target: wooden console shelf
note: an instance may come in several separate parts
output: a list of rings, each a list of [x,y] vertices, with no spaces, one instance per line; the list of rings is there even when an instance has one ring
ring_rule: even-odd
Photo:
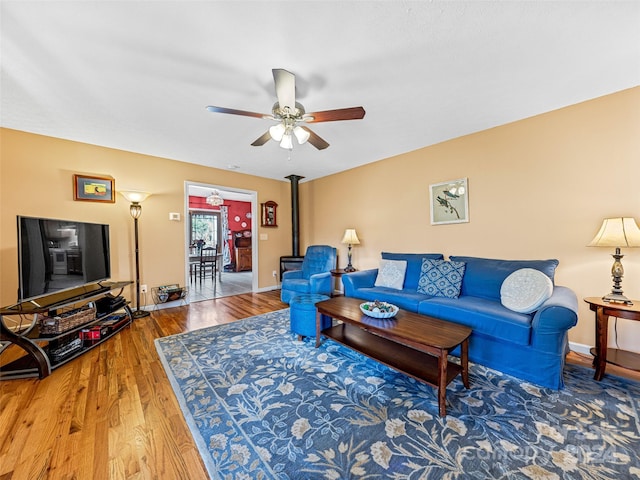
[[[330,338],[339,343],[368,357],[416,379],[435,387],[440,385],[438,362],[439,358],[433,355],[418,351],[400,344],[372,334],[361,328],[343,323],[321,331],[323,336]],[[461,365],[448,361],[445,384],[449,384],[457,375],[462,373]]]
[[[94,318],[59,333],[48,334],[41,331],[40,319],[48,315],[59,315],[63,312],[89,305],[95,306],[95,302],[106,297],[118,298],[125,286],[130,285],[131,281],[103,282],[85,286],[5,307],[0,310],[0,380],[16,378],[35,377],[43,378],[51,374],[52,370],[79,356],[109,339],[131,323],[133,317],[128,302],[119,302],[113,307],[101,308]],[[81,331],[102,325],[102,333],[96,340],[80,339]],[[2,361],[2,354],[9,352],[12,345],[21,348],[26,354],[10,360],[6,363]],[[27,325],[12,328],[7,324],[7,319],[15,316],[30,319]],[[114,297],[109,294],[118,291]],[[111,326],[105,323],[110,319]],[[67,346],[72,347],[65,353]]]

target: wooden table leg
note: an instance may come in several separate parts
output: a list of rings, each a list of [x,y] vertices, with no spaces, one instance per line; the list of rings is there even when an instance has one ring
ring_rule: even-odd
[[[448,355],[448,351],[443,349],[440,353],[440,355],[438,358],[438,396],[439,414],[442,418],[446,416],[446,395],[447,377]]]
[[[321,334],[322,314],[318,311],[317,310],[316,317],[316,342],[315,347],[317,348],[320,346]]]
[[[463,385],[468,389],[470,388],[468,372],[468,338],[462,342],[461,347],[461,355],[460,360],[462,369],[461,376],[462,374]]]
[[[604,307],[598,307],[596,311],[596,356],[594,359],[595,372],[594,379],[599,382],[603,377],[605,372],[607,357],[608,335],[608,322],[609,316],[604,313]]]

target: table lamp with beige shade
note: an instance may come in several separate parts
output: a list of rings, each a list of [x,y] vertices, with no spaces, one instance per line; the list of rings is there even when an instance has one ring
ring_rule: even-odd
[[[352,265],[352,246],[360,244],[360,242],[357,236],[355,229],[346,229],[341,244],[348,244],[348,264],[343,271],[347,272],[352,272],[356,270]]]
[[[613,282],[613,287],[611,292],[603,297],[603,301],[620,303],[632,305],[631,300],[624,296],[621,287],[621,283],[624,271],[621,260],[624,255],[621,254],[621,247],[640,247],[640,230],[637,225],[635,219],[631,217],[616,217],[614,218],[605,218],[597,234],[588,246],[609,247],[615,247],[615,252],[613,255],[614,261],[611,271]]]

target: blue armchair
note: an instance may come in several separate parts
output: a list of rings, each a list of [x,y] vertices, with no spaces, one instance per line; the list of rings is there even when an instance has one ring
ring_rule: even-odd
[[[307,248],[302,265],[302,270],[297,270],[287,271],[283,273],[281,292],[281,298],[282,302],[289,303],[296,295],[303,294],[319,294],[330,295],[332,291],[332,279],[330,270],[336,268],[337,256],[336,248],[325,245],[314,245]]]

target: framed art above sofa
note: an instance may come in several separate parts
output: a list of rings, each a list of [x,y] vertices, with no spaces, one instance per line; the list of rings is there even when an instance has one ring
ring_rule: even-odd
[[[438,183],[430,185],[430,202],[431,224],[433,225],[469,222],[468,187],[467,177],[455,180]]]

